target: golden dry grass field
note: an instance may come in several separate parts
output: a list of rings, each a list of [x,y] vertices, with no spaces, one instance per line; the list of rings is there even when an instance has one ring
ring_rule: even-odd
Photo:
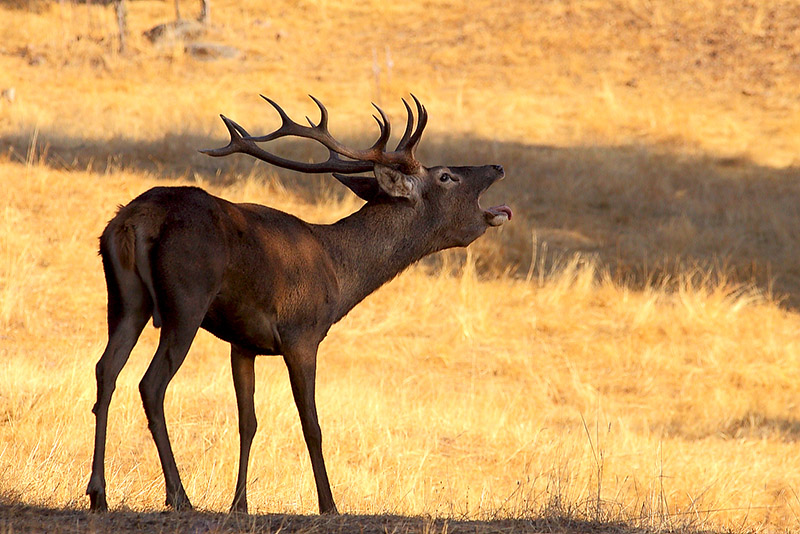
[[[198,60],[180,40],[153,45],[141,33],[174,17],[173,2],[129,1],[129,50],[121,55],[111,6],[21,0],[0,2],[0,531],[278,531],[674,531],[791,532],[800,530],[800,7],[794,1],[505,0],[381,2],[377,0],[213,1],[210,23],[199,40],[237,47],[235,59]],[[119,381],[110,412],[107,475],[111,515],[90,517],[84,492],[91,465],[95,364],[105,345],[105,290],[96,239],[117,207],[154,185],[196,183],[231,200],[263,203],[317,222],[333,221],[357,209],[360,202],[331,179],[286,173],[238,156],[216,161],[195,151],[225,142],[220,112],[261,134],[277,126],[277,117],[257,93],[277,99],[293,117],[317,116],[309,92],[327,104],[334,136],[366,146],[376,133],[369,101],[381,104],[399,128],[409,91],[421,98],[431,115],[419,155],[424,164],[503,164],[508,177],[486,196],[514,207],[514,219],[464,251],[442,254],[404,273],[354,309],[321,344],[317,396],[328,468],[339,509],[356,519],[307,519],[317,508],[313,479],[283,363],[279,358],[258,359],[256,405],[259,422],[250,469],[250,518],[223,515],[232,498],[239,445],[227,345],[202,332],[167,393],[166,412],[174,450],[189,496],[202,513],[161,516],[165,488],[136,387],[155,349],[157,330],[147,327]],[[311,158],[307,146],[283,145],[294,157]],[[200,3],[182,2],[183,16],[196,17]]]

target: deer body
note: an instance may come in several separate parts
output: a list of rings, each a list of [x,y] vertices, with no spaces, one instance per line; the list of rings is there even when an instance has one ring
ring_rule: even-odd
[[[97,366],[96,434],[92,473],[87,491],[93,510],[107,510],[104,470],[105,438],[109,403],[120,371],[149,318],[162,329],[158,349],[140,385],[143,404],[164,471],[168,504],[177,509],[192,507],[180,480],[167,433],[163,404],[166,387],[182,363],[199,327],[231,344],[231,363],[239,413],[240,461],[232,510],[247,511],[246,484],[250,448],[257,426],[254,408],[254,360],[256,355],[284,355],[314,473],[321,512],[336,512],[322,454],[321,437],[314,397],[317,348],[333,324],[346,315],[357,303],[420,258],[444,248],[467,245],[490,227],[504,223],[512,214],[505,205],[484,210],[477,204],[480,194],[503,175],[501,166],[423,168],[412,156],[424,125],[424,109],[417,103],[421,122],[412,136],[412,112],[404,139],[408,142],[405,156],[381,150],[356,154],[369,161],[376,178],[335,176],[367,201],[360,210],[331,225],[309,224],[292,215],[265,206],[232,203],[194,187],[156,187],[122,207],[103,232],[100,248],[108,289],[109,342]],[[242,128],[226,119],[233,140],[228,148],[210,152],[214,155],[236,151],[251,153],[260,150]],[[292,123],[276,105],[293,136],[311,129],[329,149],[335,142],[323,136],[326,113],[322,105],[323,120],[309,129]],[[362,172],[358,162],[337,159],[332,147],[327,169]],[[388,122],[381,124],[381,139],[388,138]],[[271,153],[256,153],[256,157],[274,162]],[[335,152],[353,157],[337,144]]]

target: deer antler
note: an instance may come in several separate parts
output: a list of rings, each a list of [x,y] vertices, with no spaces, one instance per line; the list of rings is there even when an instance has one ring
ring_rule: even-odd
[[[414,153],[427,123],[427,112],[415,96],[411,95],[415,102],[418,113],[417,126],[414,130],[414,118],[411,108],[404,99],[403,102],[408,114],[406,129],[395,150],[387,153],[386,148],[391,132],[391,126],[388,118],[381,108],[373,104],[381,117],[373,115],[380,128],[380,135],[373,145],[367,149],[360,150],[347,147],[334,138],[328,130],[328,112],[324,105],[316,98],[309,95],[319,108],[321,116],[316,125],[306,116],[309,126],[305,126],[292,120],[280,106],[272,100],[262,95],[267,102],[275,108],[281,118],[282,124],[278,129],[264,136],[251,136],[243,127],[221,114],[222,119],[229,131],[231,140],[227,146],[215,149],[200,150],[204,153],[216,157],[224,156],[235,153],[245,153],[277,166],[301,172],[312,173],[336,172],[344,174],[351,174],[371,171],[376,164],[398,167],[402,171],[409,174],[417,172],[422,165],[415,158]],[[271,153],[259,147],[256,143],[272,141],[287,136],[311,139],[320,143],[329,150],[329,156],[326,161],[318,163],[307,163],[290,160]]]

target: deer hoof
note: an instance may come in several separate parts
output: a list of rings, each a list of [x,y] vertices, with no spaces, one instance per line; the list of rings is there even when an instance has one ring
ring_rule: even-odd
[[[176,511],[189,511],[194,509],[186,494],[181,487],[181,489],[173,494],[167,494],[166,505],[170,507]]]
[[[88,492],[90,499],[90,510],[93,512],[108,512],[108,507],[105,493],[103,492],[94,491]]]
[[[335,504],[327,508],[323,509],[319,512],[323,515],[339,515],[339,513],[335,505]]]
[[[230,508],[230,513],[239,513],[246,514],[248,513],[248,509],[246,501],[241,499],[236,499],[233,503]]]
[[[108,508],[105,491],[105,484],[103,480],[93,477],[90,481],[87,488],[86,493],[90,498],[90,510],[93,512],[106,512]]]

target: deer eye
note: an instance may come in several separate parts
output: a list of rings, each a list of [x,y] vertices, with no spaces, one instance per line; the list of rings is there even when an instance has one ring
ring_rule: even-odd
[[[440,178],[439,178],[441,182],[446,182],[451,181],[453,180],[452,176],[448,173],[444,173],[440,175]]]

